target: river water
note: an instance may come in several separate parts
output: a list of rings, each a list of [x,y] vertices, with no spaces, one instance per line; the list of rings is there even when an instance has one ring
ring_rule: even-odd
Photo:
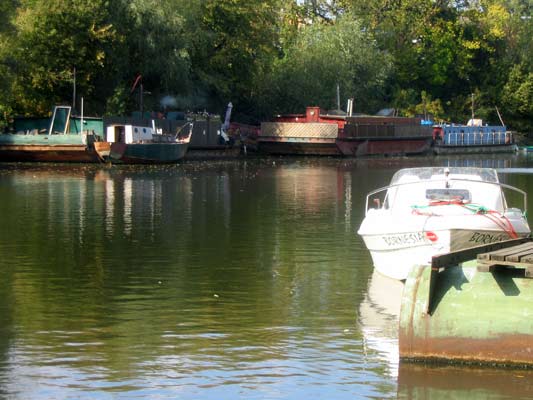
[[[373,273],[370,257],[356,231],[363,217],[366,192],[387,184],[395,171],[406,166],[464,165],[522,169],[501,176],[504,182],[533,191],[533,174],[529,174],[527,155],[496,158],[389,158],[366,160],[299,158],[273,158],[218,162],[194,162],[162,167],[109,167],[86,165],[0,164],[0,399],[314,399],[395,398],[526,398],[533,395],[533,375],[528,371],[413,365],[398,362],[397,327],[401,286]]]

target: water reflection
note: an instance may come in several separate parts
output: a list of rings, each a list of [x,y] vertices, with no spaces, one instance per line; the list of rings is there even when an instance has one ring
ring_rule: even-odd
[[[405,399],[421,398],[442,399],[458,398],[479,399],[530,399],[533,392],[533,371],[527,370],[513,370],[469,367],[437,366],[407,363],[401,363],[399,368],[398,391],[398,398]]]
[[[0,390],[7,395],[20,398],[75,397],[85,394],[127,393],[127,398],[153,396],[174,398],[178,392],[189,398],[203,398],[268,397],[305,396],[311,384],[313,394],[338,393],[349,398],[356,393],[385,397],[394,392],[394,385],[381,376],[379,364],[369,372],[353,361],[362,356],[361,339],[354,325],[354,307],[362,293],[357,275],[368,275],[368,269],[352,269],[358,246],[353,246],[351,186],[353,172],[344,165],[296,163],[248,165],[231,164],[209,169],[85,169],[66,171],[42,168],[0,173],[1,187],[8,187],[1,201],[6,214],[0,233],[2,283],[0,290],[4,311],[0,316]],[[15,229],[21,224],[30,228],[24,231]]]
[[[377,358],[383,361],[387,367],[389,375],[395,379],[398,375],[398,364],[399,360],[398,343],[398,331],[400,310],[403,287],[403,283],[385,276],[374,270],[370,279],[365,297],[359,307],[359,321],[364,338],[365,352],[372,358]]]
[[[106,222],[105,226],[106,232],[106,236],[110,236],[113,230],[114,209],[115,199],[115,186],[112,180],[109,179],[105,179],[104,192],[104,202],[105,206],[104,211],[104,217]]]
[[[513,153],[510,154],[495,154],[469,155],[467,158],[465,155],[444,157],[437,157],[436,159],[440,161],[440,166],[457,167],[469,167],[486,168],[503,169],[510,168],[520,161],[520,155]]]
[[[397,332],[398,286],[373,273],[370,256],[355,232],[363,217],[366,192],[387,184],[397,168],[442,162],[433,158],[391,158],[374,160],[280,159],[150,168],[113,168],[62,166],[0,168],[0,255],[0,397],[25,398],[293,398],[395,398],[406,382],[400,365],[398,389]],[[533,180],[524,175],[509,175],[509,183],[530,186]]]

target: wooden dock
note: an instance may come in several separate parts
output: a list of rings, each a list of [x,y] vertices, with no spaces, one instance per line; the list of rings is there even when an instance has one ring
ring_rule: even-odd
[[[480,272],[493,272],[499,268],[505,268],[524,269],[524,276],[527,278],[533,278],[533,242],[530,241],[525,243],[482,254],[478,254],[477,259],[477,270]]]

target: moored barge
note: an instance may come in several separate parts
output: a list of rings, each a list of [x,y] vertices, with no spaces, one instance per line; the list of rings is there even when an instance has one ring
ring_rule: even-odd
[[[98,118],[71,116],[71,106],[55,106],[51,119],[19,118],[15,119],[15,133],[6,133],[0,134],[0,161],[29,162],[72,162],[95,163],[100,161],[94,148],[94,143],[102,140],[103,134],[103,120]]]
[[[505,126],[495,126],[483,125],[479,119],[479,123],[466,125],[448,124],[435,126],[433,130],[434,148],[434,153],[438,155],[459,154],[490,153],[513,153],[519,150],[515,142],[513,134],[507,130]]]
[[[399,155],[420,154],[428,151],[432,143],[432,132],[431,127],[422,125],[422,118],[389,117],[360,115],[354,116],[322,113],[319,107],[307,107],[306,114],[294,114],[278,116],[271,122],[262,123],[258,139],[259,150],[268,154],[291,155],[316,155],[356,157],[382,155]]]

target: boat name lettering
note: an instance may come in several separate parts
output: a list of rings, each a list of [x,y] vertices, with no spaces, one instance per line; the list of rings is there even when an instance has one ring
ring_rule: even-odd
[[[506,234],[490,234],[486,233],[474,232],[471,237],[469,241],[474,243],[485,244],[502,241],[507,239],[510,237]]]
[[[423,232],[419,232],[415,233],[408,233],[404,234],[396,235],[383,236],[383,239],[388,246],[409,245],[420,243],[425,241],[425,237]]]

